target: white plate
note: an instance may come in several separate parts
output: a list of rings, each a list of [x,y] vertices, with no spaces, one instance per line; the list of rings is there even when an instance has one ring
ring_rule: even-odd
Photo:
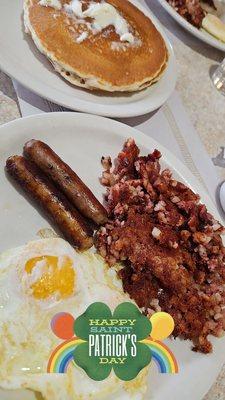
[[[32,91],[56,103],[71,109],[96,114],[112,117],[128,117],[142,115],[157,109],[166,101],[173,91],[175,86],[177,73],[174,53],[171,45],[160,25],[152,13],[147,9],[142,7],[137,0],[132,0],[145,14],[149,16],[166,41],[170,55],[168,67],[164,75],[160,81],[149,88],[140,92],[129,94],[98,94],[70,85],[54,71],[52,66],[46,58],[38,51],[29,35],[24,33],[22,5],[24,0],[0,0],[0,68]]]
[[[166,11],[184,28],[199,39],[212,46],[224,52],[225,52],[225,43],[222,42],[215,38],[211,35],[205,31],[201,30],[198,29],[181,16],[176,11],[172,6],[170,6],[166,0],[158,0],[159,2]]]
[[[150,138],[141,133],[137,130],[114,121],[91,115],[68,113],[51,113],[20,119],[10,123],[0,128],[0,179],[1,185],[0,208],[0,224],[1,228],[0,251],[11,247],[20,245],[32,239],[37,238],[36,233],[39,229],[49,227],[48,223],[39,213],[8,180],[4,172],[4,167],[7,157],[14,154],[21,154],[23,145],[28,139],[37,138],[45,141],[67,162],[72,166],[99,199],[101,200],[103,191],[98,179],[101,174],[100,160],[102,155],[109,155],[116,156],[127,138],[134,137],[144,155],[156,148],[163,152],[163,165],[173,169],[175,177],[190,185],[193,190],[199,193],[211,212],[219,219],[214,205],[197,180],[182,163],[175,158],[168,150]],[[154,370],[150,376],[150,391],[152,400],[200,400],[209,389],[220,370],[225,359],[224,351],[225,339],[214,339],[214,353],[210,355],[204,355],[195,353],[190,350],[191,343],[178,340],[168,342],[178,361],[180,370],[178,376],[166,375],[160,375]],[[18,396],[11,394],[9,400],[19,400]],[[6,399],[5,395],[1,396],[0,391],[0,398]]]

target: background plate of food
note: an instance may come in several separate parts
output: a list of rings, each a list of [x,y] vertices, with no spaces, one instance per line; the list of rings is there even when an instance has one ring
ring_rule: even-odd
[[[6,329],[1,333],[0,354],[0,377],[1,397],[13,400],[20,398],[17,392],[4,392],[5,389],[31,389],[23,398],[34,399],[33,390],[41,392],[45,399],[86,399],[91,390],[93,398],[121,399],[190,400],[200,400],[212,385],[224,362],[224,338],[216,338],[224,334],[224,249],[221,236],[223,230],[214,204],[199,182],[182,163],[160,144],[136,130],[120,123],[100,117],[76,113],[51,113],[17,120],[0,128],[0,177],[1,183],[0,214],[1,234],[0,249],[2,253],[0,259],[0,329]],[[76,369],[62,377],[45,374],[50,347],[56,344],[49,330],[49,320],[51,313],[66,311],[78,315],[82,308],[94,301],[105,301],[112,307],[130,296],[148,314],[161,309],[171,313],[175,320],[175,339],[168,340],[167,344],[174,354],[179,365],[179,374],[160,374],[155,367],[151,367],[148,382],[149,389],[146,394],[146,376],[141,376],[139,380],[125,385],[120,381],[109,379],[102,384],[88,380],[86,376]],[[70,261],[63,265],[63,299],[57,294],[60,289],[61,276],[54,259],[64,255],[75,260],[76,279],[79,290],[73,287],[74,273]],[[42,278],[47,255],[58,278],[49,271]],[[108,222],[103,204],[103,195],[107,193],[104,205],[108,212]],[[53,228],[58,233],[58,237],[49,232]],[[79,253],[72,249],[77,246],[81,249]],[[26,337],[26,351],[23,350]],[[113,161],[117,157],[115,168]]]
[[[180,25],[202,41],[220,50],[225,51],[225,3],[221,0],[190,1],[188,0],[158,0],[162,6]]]
[[[174,89],[176,80],[176,64],[172,47],[162,28],[152,13],[134,0],[121,2],[117,0],[106,2],[89,3],[76,0],[46,0],[40,1],[36,0],[12,1],[2,0],[0,6],[0,32],[1,42],[0,67],[11,76],[28,88],[38,94],[54,102],[71,109],[113,117],[127,117],[145,114],[158,108],[165,102]],[[8,26],[10,20],[10,35],[5,34]]]

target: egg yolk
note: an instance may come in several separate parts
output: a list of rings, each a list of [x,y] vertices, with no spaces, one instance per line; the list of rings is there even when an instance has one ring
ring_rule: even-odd
[[[75,276],[75,272],[73,268],[73,263],[71,259],[67,256],[60,258],[60,266],[59,263],[59,258],[55,256],[43,255],[45,256],[36,257],[28,260],[25,266],[25,271],[29,274],[31,274],[36,266],[35,275],[37,272],[37,279],[33,281],[30,287],[32,291],[33,296],[37,299],[46,299],[54,294],[58,295],[61,299],[66,298],[72,295],[74,290]],[[38,269],[40,265],[40,274]]]

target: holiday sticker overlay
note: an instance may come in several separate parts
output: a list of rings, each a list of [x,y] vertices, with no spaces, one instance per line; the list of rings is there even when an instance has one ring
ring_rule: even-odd
[[[173,354],[167,346],[161,342],[168,337],[174,331],[174,323],[173,319],[169,314],[162,312],[155,313],[150,319],[142,314],[134,304],[127,302],[121,304],[112,312],[106,304],[98,302],[90,305],[84,313],[75,320],[71,314],[65,313],[59,313],[51,320],[51,328],[55,335],[64,341],[52,352],[48,364],[47,373],[66,373],[69,364],[74,363],[85,371],[90,378],[96,381],[101,381],[107,378],[113,369],[116,376],[123,381],[129,381],[134,379],[144,367],[145,367],[152,361],[156,363],[160,373],[178,373],[178,364]]]

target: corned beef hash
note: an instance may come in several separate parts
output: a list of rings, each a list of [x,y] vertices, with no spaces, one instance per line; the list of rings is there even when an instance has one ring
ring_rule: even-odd
[[[122,267],[118,273],[122,280],[124,289],[148,315],[161,310],[170,313],[175,321],[175,328],[173,336],[191,340],[195,351],[206,353],[212,352],[212,345],[208,338],[210,334],[219,337],[223,335],[225,328],[225,269],[224,265],[225,257],[225,250],[221,236],[224,230],[220,223],[208,212],[206,206],[200,202],[200,197],[184,184],[174,179],[169,169],[161,170],[160,162],[161,154],[157,149],[147,156],[140,156],[140,151],[133,139],[129,139],[125,144],[123,149],[119,154],[113,167],[110,157],[103,157],[102,162],[104,169],[101,182],[107,187],[106,204],[109,215],[109,221],[98,230],[95,239],[95,244],[99,252],[112,268],[117,262],[122,262]]]

